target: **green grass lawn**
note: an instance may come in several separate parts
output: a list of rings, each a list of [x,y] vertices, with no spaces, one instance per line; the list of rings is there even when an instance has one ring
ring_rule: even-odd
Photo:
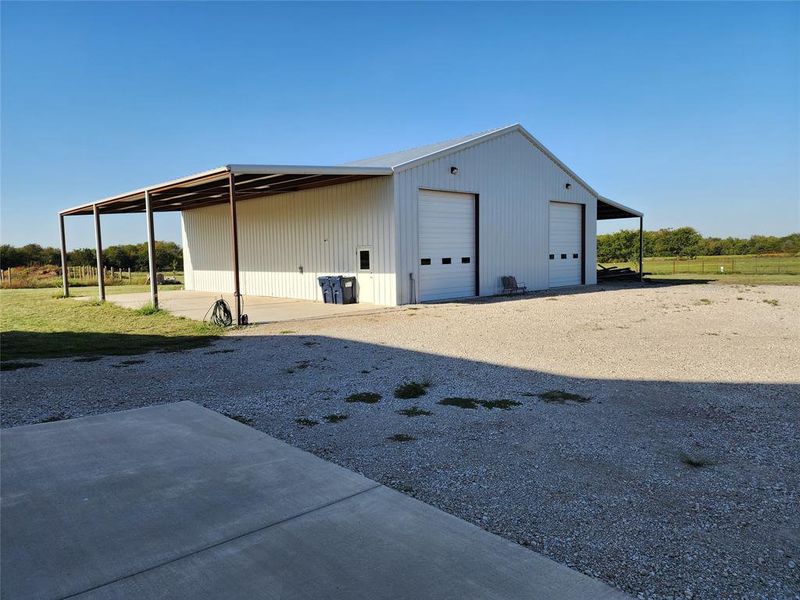
[[[162,311],[147,315],[109,303],[100,303],[95,300],[97,288],[86,287],[70,290],[73,295],[87,296],[91,299],[57,298],[60,289],[0,289],[0,360],[5,361],[16,359],[102,355],[134,355],[154,350],[175,351],[208,345],[223,330],[213,325],[174,316]],[[107,295],[148,291],[148,286],[131,286],[106,287]],[[159,289],[180,289],[181,286],[163,286]]]
[[[665,257],[644,258],[644,273],[650,273],[650,279],[706,280],[721,283],[757,285],[764,284],[800,285],[800,256],[770,256],[738,255],[734,256],[702,256],[691,259],[677,259]],[[629,267],[638,270],[638,265],[634,263],[602,263],[606,267],[612,266]]]
[[[709,273],[705,274],[691,273],[685,273],[681,274],[655,274],[647,276],[647,279],[657,281],[667,282],[671,281],[678,282],[684,281],[689,282],[696,282],[705,281],[718,284],[745,285],[800,285],[800,275],[782,274],[742,274],[738,273],[728,274],[721,274]]]

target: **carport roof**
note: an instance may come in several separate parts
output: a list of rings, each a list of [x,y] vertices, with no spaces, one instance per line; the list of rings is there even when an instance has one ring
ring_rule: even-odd
[[[599,196],[597,200],[597,220],[603,220],[625,218],[640,218],[644,214],[640,212],[604,197]]]
[[[178,179],[157,184],[63,210],[60,215],[92,215],[95,204],[103,214],[116,214],[145,212],[145,193],[149,191],[153,212],[179,211],[229,202],[229,176],[234,174],[236,200],[242,200],[337,184],[374,177],[392,175],[393,169],[384,167],[336,166],[269,165],[252,165],[232,164]]]

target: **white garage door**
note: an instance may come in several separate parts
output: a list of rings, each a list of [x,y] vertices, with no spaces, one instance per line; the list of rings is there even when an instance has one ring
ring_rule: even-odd
[[[577,204],[550,202],[549,231],[549,287],[581,285],[581,265],[584,258],[581,253],[582,217],[582,206]]]
[[[418,300],[425,301],[461,298],[475,295],[475,200],[473,195],[442,192],[421,191],[418,204],[419,234],[419,282]]]

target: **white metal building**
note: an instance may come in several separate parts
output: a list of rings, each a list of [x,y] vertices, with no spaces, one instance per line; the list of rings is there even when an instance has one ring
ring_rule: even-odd
[[[501,292],[501,276],[512,275],[532,290],[596,283],[596,223],[597,219],[639,217],[643,214],[601,196],[518,124],[457,139],[337,166],[233,165],[63,211],[60,217],[95,213],[98,235],[100,213],[181,211],[186,289],[208,291],[257,295],[322,300],[316,277],[333,273],[357,277],[359,302],[389,305],[493,295]]]

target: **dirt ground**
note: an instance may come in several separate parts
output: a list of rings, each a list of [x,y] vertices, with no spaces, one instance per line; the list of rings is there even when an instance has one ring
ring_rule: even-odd
[[[412,307],[387,313],[253,327],[222,338],[212,349],[142,355],[126,362],[117,356],[84,362],[67,359],[41,361],[44,366],[2,373],[3,427],[179,400],[193,400],[403,491],[643,598],[792,598],[800,596],[800,519],[798,515],[800,386],[800,286],[656,285],[624,288],[598,287],[583,292]],[[412,380],[425,385],[418,398],[394,398],[395,387]],[[360,392],[380,395],[376,404],[346,401]],[[503,408],[479,401],[512,400]],[[564,402],[561,393],[579,396]]]

